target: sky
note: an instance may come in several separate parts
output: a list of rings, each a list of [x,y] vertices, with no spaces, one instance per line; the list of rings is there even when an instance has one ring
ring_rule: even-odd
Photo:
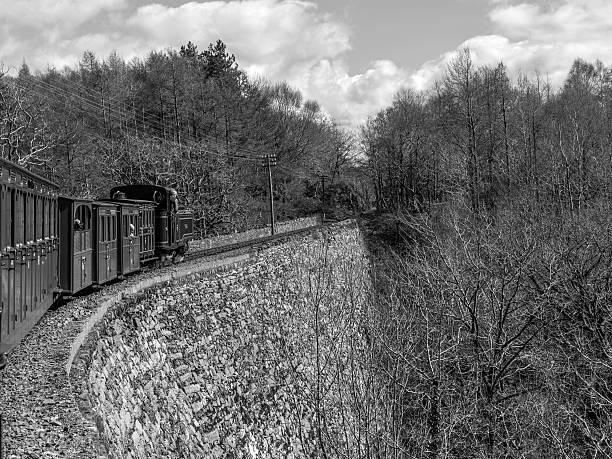
[[[402,88],[425,90],[441,77],[458,50],[469,47],[476,65],[494,65],[503,61],[512,77],[539,72],[556,85],[561,85],[574,59],[579,57],[589,61],[600,60],[612,66],[612,0],[217,0],[211,1],[151,0],[0,0],[0,69],[14,72],[25,59],[32,70],[44,70],[49,67],[76,66],[85,50],[90,50],[103,59],[114,51],[126,60],[146,56],[149,51],[176,48],[190,40],[202,50],[220,37],[235,56],[239,66],[253,77],[262,77],[272,82],[283,80],[302,91],[306,99],[315,99],[340,125],[355,129],[370,116],[391,103],[395,94]]]

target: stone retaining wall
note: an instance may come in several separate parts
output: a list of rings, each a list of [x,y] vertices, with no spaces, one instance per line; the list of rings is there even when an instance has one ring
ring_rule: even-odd
[[[109,308],[103,320],[95,327],[83,349],[88,355],[86,368],[89,400],[94,418],[110,456],[119,458],[180,457],[312,457],[319,445],[314,427],[317,419],[315,405],[324,402],[330,438],[341,438],[342,447],[350,448],[358,440],[338,435],[338,426],[353,422],[351,411],[346,409],[341,385],[356,342],[360,340],[358,328],[368,284],[368,261],[359,230],[353,225],[344,224],[264,251],[255,259],[223,272],[195,274],[186,279],[163,284]],[[322,394],[314,382],[323,383],[330,391]]]

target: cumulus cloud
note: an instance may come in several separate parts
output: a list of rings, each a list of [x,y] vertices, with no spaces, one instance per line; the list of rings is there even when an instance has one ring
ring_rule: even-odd
[[[503,61],[511,75],[538,73],[548,78],[551,83],[557,86],[561,84],[574,60],[580,58],[590,61],[601,60],[609,65],[612,54],[612,3],[608,0],[554,0],[544,5],[533,2],[509,4],[496,1],[488,16],[495,33],[490,35],[473,37],[460,44],[457,49],[470,48],[474,62],[478,65],[494,65]],[[411,85],[416,88],[423,89],[431,85],[432,81],[442,76],[447,65],[456,55],[456,51],[451,51],[432,61],[426,63],[411,76]]]
[[[340,55],[350,48],[348,27],[319,12],[315,4],[293,0],[252,0],[248,1],[219,1],[187,3],[178,7],[170,7],[157,4],[141,7],[126,21],[135,36],[145,46],[177,46],[189,40],[205,45],[221,37],[237,55],[240,64],[247,69],[257,70],[269,77],[290,76],[296,72],[295,67]]]
[[[21,27],[43,29],[66,32],[69,30],[61,30],[75,28],[105,12],[122,9],[126,6],[126,0],[89,0],[85,2],[76,0],[58,0],[51,2],[47,0],[32,0],[4,1],[0,2],[2,8],[2,15],[6,25],[10,27],[12,32],[18,32]]]
[[[373,62],[370,68],[363,73],[354,75],[349,74],[346,64],[340,60],[322,60],[311,68],[297,84],[311,97],[319,101],[341,125],[354,128],[378,110],[385,106],[390,104],[399,88],[408,84],[408,73],[390,60],[381,60]]]
[[[113,17],[128,7],[127,0],[59,0],[52,2],[45,0],[24,0],[20,1],[0,0],[0,9],[2,16],[0,23],[0,60],[5,67],[17,67],[24,58],[36,69],[45,69],[48,65],[52,66],[75,65],[84,50],[99,46],[101,41],[106,41],[103,47],[105,51],[111,47],[110,38],[100,39],[102,30],[113,22]],[[88,44],[85,48],[77,49],[77,46],[84,43]],[[101,31],[96,35],[95,30]],[[91,37],[97,38],[92,42]]]

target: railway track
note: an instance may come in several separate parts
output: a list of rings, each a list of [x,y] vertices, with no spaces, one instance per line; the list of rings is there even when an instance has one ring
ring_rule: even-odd
[[[233,243],[205,249],[200,249],[196,250],[190,249],[184,257],[184,261],[189,261],[205,257],[228,253],[246,248],[257,248],[258,246],[274,242],[280,242],[289,237],[301,234],[305,234],[321,228],[325,226],[325,223],[299,229],[287,231],[273,235],[266,236]]]
[[[274,243],[278,243],[283,242],[290,237],[301,234],[307,234],[313,231],[318,230],[331,225],[343,225],[350,224],[355,221],[352,219],[345,219],[343,220],[327,220],[321,223],[307,227],[294,230],[286,231],[272,235],[255,238],[231,244],[227,244],[216,247],[204,249],[190,249],[184,257],[183,261],[191,261],[200,258],[214,256],[222,254],[227,254],[244,249],[263,248]]]

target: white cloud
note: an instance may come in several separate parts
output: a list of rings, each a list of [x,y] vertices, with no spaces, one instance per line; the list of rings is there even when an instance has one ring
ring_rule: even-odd
[[[366,120],[368,116],[392,102],[394,96],[399,88],[408,84],[408,73],[391,61],[382,60],[371,63],[371,67],[363,73],[350,76],[346,64],[340,60],[322,60],[310,68],[296,84],[303,89],[308,96],[319,101],[328,112],[342,125],[354,128]]]
[[[51,2],[47,0],[26,0],[20,1],[0,0],[0,9],[2,16],[0,23],[0,62],[7,68],[17,68],[25,58],[34,69],[44,70],[49,65],[58,67],[76,64],[84,49],[93,49],[100,44],[100,37],[93,41],[88,38],[98,36],[90,30],[102,30],[116,13],[127,9],[127,0],[59,0]],[[77,47],[86,44],[82,49]]]
[[[290,0],[252,0],[248,1],[215,1],[199,3],[195,2],[185,4],[175,8],[161,5],[151,5],[140,8],[127,20],[127,24],[141,43],[143,48],[177,46],[189,40],[205,46],[220,37],[237,56],[240,65],[247,68],[256,66],[271,79],[292,73],[293,67],[337,56],[350,48],[348,27],[319,12],[313,3]]]
[[[612,60],[612,3],[608,0],[557,0],[549,3],[544,7],[535,2],[523,3],[515,5],[498,4],[490,11],[489,18],[496,34],[473,37],[458,46],[458,50],[466,47],[470,48],[474,62],[478,65],[494,65],[503,61],[511,75],[539,73],[548,78],[553,85],[560,85],[564,80],[570,67],[575,59],[580,58],[590,61],[598,59],[610,65]],[[456,54],[456,50],[444,54],[437,59],[424,64],[411,78],[413,87],[427,88],[433,80],[442,76],[447,65]]]
[[[75,0],[57,0],[53,1],[43,0],[21,0],[17,1],[3,0],[0,3],[3,19],[11,26],[12,32],[22,27],[42,29],[43,24],[45,29],[51,28],[55,30],[65,28],[74,28],[96,17],[103,12],[121,9],[126,6],[126,0],[89,0],[85,1]]]

